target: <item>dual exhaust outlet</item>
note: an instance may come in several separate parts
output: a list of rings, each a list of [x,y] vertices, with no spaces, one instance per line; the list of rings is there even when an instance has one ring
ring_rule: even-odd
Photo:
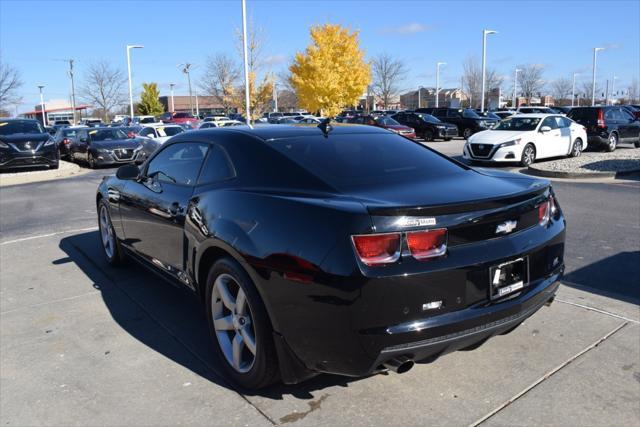
[[[401,374],[407,372],[414,366],[414,361],[405,356],[398,356],[387,361],[381,364],[386,368],[396,373]]]

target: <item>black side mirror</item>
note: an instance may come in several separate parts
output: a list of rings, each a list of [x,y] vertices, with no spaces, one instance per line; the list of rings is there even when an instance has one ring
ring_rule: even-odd
[[[116,172],[116,178],[123,180],[133,180],[138,178],[140,173],[139,169],[136,165],[130,164],[128,165],[124,165],[118,168]]]

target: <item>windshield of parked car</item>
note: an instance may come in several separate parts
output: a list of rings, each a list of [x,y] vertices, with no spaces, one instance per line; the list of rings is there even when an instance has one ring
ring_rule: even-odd
[[[417,115],[422,118],[424,121],[434,123],[440,123],[441,121],[437,118],[436,117],[429,114],[426,114],[422,113]]]
[[[463,171],[462,167],[448,160],[419,144],[394,134],[378,133],[369,133],[365,134],[355,134],[320,136],[311,136],[277,139],[271,144],[274,148],[333,187],[340,190],[362,186],[370,186],[407,183],[435,177],[440,178]]]
[[[166,136],[173,136],[178,134],[184,132],[184,129],[178,126],[171,126],[169,127],[160,127],[156,128],[157,132],[158,132],[159,136],[163,137]]]
[[[533,117],[519,117],[511,117],[504,119],[497,124],[493,129],[499,131],[503,130],[512,131],[531,131],[535,130],[539,123],[541,119]]]
[[[24,121],[18,120],[14,121],[0,121],[0,135],[25,134],[38,134],[45,133],[44,129],[40,123],[36,121],[26,120]]]
[[[396,126],[400,125],[400,123],[393,119],[389,117],[383,116],[379,116],[381,117],[377,117],[374,119],[377,124],[384,126]]]
[[[67,137],[71,136],[72,137],[76,135],[78,131],[78,129],[72,129],[66,128],[62,130],[61,133],[63,137]]]
[[[474,110],[470,109],[464,109],[462,112],[462,116],[465,118],[481,118]]]
[[[104,129],[96,130],[89,131],[90,139],[95,142],[117,140],[128,139],[127,135],[121,130],[116,128],[108,128]]]

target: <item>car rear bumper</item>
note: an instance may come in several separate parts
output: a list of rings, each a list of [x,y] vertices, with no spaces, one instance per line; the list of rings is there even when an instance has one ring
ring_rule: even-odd
[[[589,147],[590,146],[594,146],[598,147],[608,145],[609,143],[607,134],[589,134],[587,139]]]

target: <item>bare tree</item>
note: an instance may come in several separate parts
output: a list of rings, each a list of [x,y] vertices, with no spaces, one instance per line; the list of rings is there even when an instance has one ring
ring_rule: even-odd
[[[629,86],[627,90],[628,95],[629,103],[636,103],[640,102],[639,99],[640,99],[639,94],[640,87],[638,83],[638,79],[634,78]]]
[[[22,85],[22,82],[19,71],[10,65],[0,62],[0,107],[5,107],[6,105],[15,103],[20,101],[20,97],[16,93]]]
[[[278,109],[283,111],[290,110],[298,109],[298,100],[296,92],[291,83],[291,74],[288,66],[286,69],[277,74],[277,85]]]
[[[220,53],[207,59],[204,74],[201,81],[201,88],[208,94],[212,96],[222,105],[227,113],[233,105],[233,92],[240,76],[240,73],[237,65],[229,55]]]
[[[556,101],[560,103],[569,101],[570,104],[573,87],[572,79],[566,78],[559,78],[552,82],[551,87],[553,95]]]
[[[521,69],[518,81],[523,97],[527,99],[530,102],[531,97],[538,95],[543,90],[545,83],[542,77],[544,70],[544,66],[537,64],[529,64],[518,67]]]
[[[125,102],[126,98],[124,87],[127,81],[127,79],[122,71],[116,68],[112,67],[110,63],[106,61],[100,61],[90,65],[87,70],[83,84],[80,89],[81,97],[93,104],[95,107],[103,112],[105,121],[109,121],[109,115],[112,109]]]
[[[402,90],[400,85],[404,80],[408,71],[406,66],[401,60],[393,58],[389,53],[382,53],[372,60],[373,81],[372,86],[373,94],[382,100],[383,109],[387,109],[390,103],[399,95]]]
[[[249,72],[256,72],[261,69],[264,64],[263,56],[266,43],[266,31],[261,27],[257,27],[251,17],[247,27],[247,53]],[[243,58],[243,35],[241,29],[236,29],[236,46],[240,54],[240,58]]]
[[[462,78],[463,90],[470,99],[471,107],[479,107],[481,98],[482,86],[482,69],[481,64],[477,57],[470,56],[463,62],[463,76]],[[487,67],[485,71],[485,92],[501,86],[503,82],[503,77],[499,75],[495,69]]]

